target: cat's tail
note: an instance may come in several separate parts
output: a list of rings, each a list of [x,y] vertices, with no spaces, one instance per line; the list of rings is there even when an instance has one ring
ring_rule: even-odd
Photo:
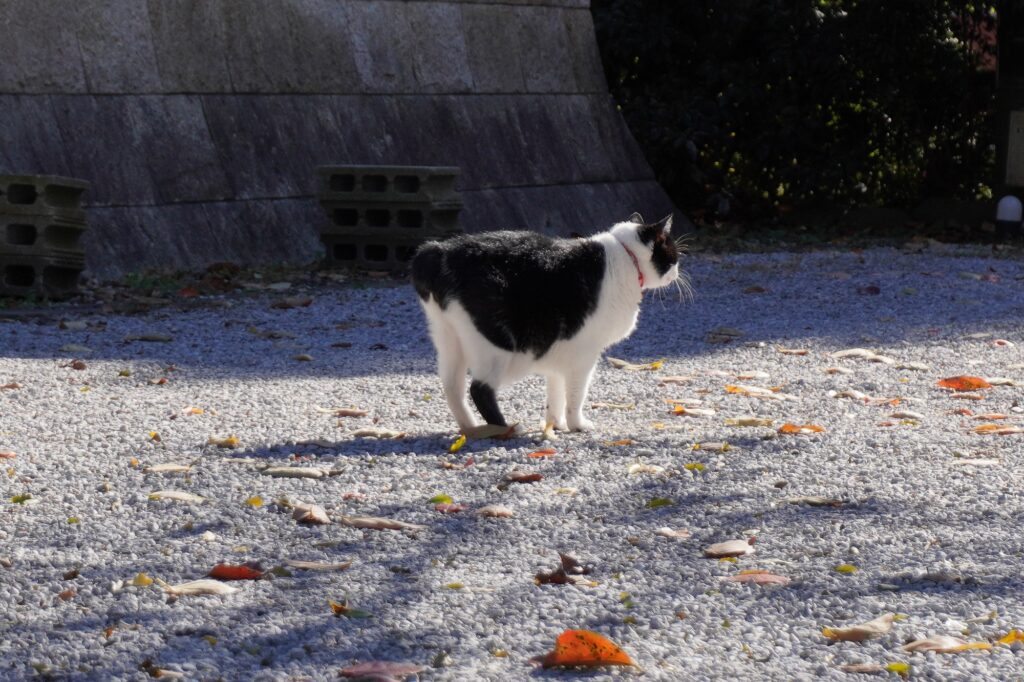
[[[432,294],[439,304],[443,300],[442,281],[444,266],[444,252],[439,242],[427,242],[419,247],[411,262],[411,274],[412,282],[417,293],[423,301],[427,302]]]

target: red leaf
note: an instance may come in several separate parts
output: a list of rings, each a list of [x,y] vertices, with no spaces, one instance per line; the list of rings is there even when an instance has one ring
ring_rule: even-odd
[[[566,630],[557,637],[554,650],[542,658],[542,664],[544,668],[563,666],[568,667],[593,667],[614,665],[627,666],[635,665],[631,658],[616,644],[602,635],[588,630]]]
[[[937,382],[938,386],[958,391],[972,391],[982,389],[992,388],[991,384],[983,378],[965,375],[950,377],[942,379]]]
[[[556,450],[553,448],[546,448],[539,450],[535,451],[528,454],[526,457],[535,459],[542,458],[550,457],[556,454]]]
[[[382,661],[370,661],[350,666],[341,670],[340,674],[344,677],[366,678],[371,679],[401,678],[418,673],[425,670],[424,666],[414,664]]]
[[[228,581],[233,580],[254,580],[259,579],[264,575],[264,571],[260,570],[258,566],[248,565],[240,565],[218,564],[208,574],[208,576],[215,579]]]

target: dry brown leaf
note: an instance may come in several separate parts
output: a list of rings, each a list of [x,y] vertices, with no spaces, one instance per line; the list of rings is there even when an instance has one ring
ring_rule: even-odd
[[[318,479],[326,476],[330,473],[324,469],[312,467],[269,467],[262,470],[260,474],[277,478],[305,478]]]
[[[971,418],[975,420],[988,421],[994,421],[1007,419],[1009,415],[998,413],[994,413],[978,414],[976,415],[972,414],[963,416],[971,416]]]
[[[691,537],[691,532],[683,529],[674,530],[667,526],[665,527],[661,527],[654,531],[656,535],[672,539],[683,539]]]
[[[962,392],[992,388],[992,384],[983,378],[979,377],[965,375],[961,375],[942,379],[937,382],[938,386],[944,388]]]
[[[17,382],[10,382],[1,386],[0,385],[0,390],[17,390],[23,388],[23,385]]]
[[[695,376],[683,376],[668,376],[660,378],[660,384],[681,384],[689,382],[695,379]]]
[[[411,675],[415,675],[427,669],[423,666],[414,664],[382,661],[370,661],[347,667],[340,671],[341,676],[346,677],[359,678],[375,682],[388,682],[392,680],[402,680]]]
[[[984,400],[985,396],[979,393],[966,393],[956,392],[950,394],[949,397],[953,399],[971,400],[978,401]]]
[[[150,493],[149,500],[171,500],[192,503],[202,503],[206,498],[188,492],[175,490],[161,490]]]
[[[706,417],[713,416],[716,414],[715,410],[709,408],[687,407],[677,403],[672,410],[673,414],[681,416],[700,417]]]
[[[708,558],[715,558],[738,557],[754,553],[755,549],[750,544],[747,540],[733,540],[725,542],[716,543],[708,547],[704,550],[704,556]]]
[[[286,559],[284,563],[287,567],[302,570],[306,570],[328,572],[338,572],[346,570],[351,567],[352,562],[334,563],[328,563],[313,561],[298,560]]]
[[[164,464],[159,464],[146,467],[143,469],[143,473],[188,473],[192,467],[191,465],[171,463],[166,463]]]
[[[847,368],[841,367],[828,367],[823,370],[826,374],[834,375],[838,374],[845,375],[849,375],[854,373],[853,371]]]
[[[845,628],[822,628],[823,637],[837,641],[847,641],[860,642],[881,636],[891,631],[895,617],[894,613],[886,613],[870,621]]]
[[[609,409],[626,411],[635,409],[636,407],[635,403],[618,403],[596,402],[590,406],[594,409]]]
[[[915,640],[903,645],[902,650],[908,652],[957,653],[976,649],[985,650],[991,649],[992,645],[986,642],[969,642],[958,637],[943,635],[932,635],[926,638]]]
[[[207,579],[196,580],[176,585],[170,585],[159,579],[155,581],[164,589],[165,593],[176,596],[184,596],[215,595],[219,596],[231,594],[238,591],[238,589],[217,580]]]
[[[597,633],[585,630],[566,630],[559,635],[553,651],[538,660],[544,668],[557,667],[597,667],[614,665],[623,666],[635,665],[630,657],[612,641]]]
[[[307,503],[298,503],[293,506],[293,519],[299,523],[310,525],[323,525],[330,524],[331,521],[326,511],[320,506]]]
[[[796,504],[804,504],[809,506],[820,507],[828,506],[837,508],[843,506],[843,501],[841,500],[819,496],[800,496],[785,499],[787,503]]]
[[[240,442],[236,436],[232,435],[226,437],[216,437],[212,436],[208,438],[207,444],[226,449],[239,447],[238,446]]]
[[[805,434],[820,433],[825,431],[825,428],[819,425],[813,424],[806,424],[800,425],[789,423],[785,423],[778,429],[778,433],[783,434]]]
[[[664,467],[656,465],[641,463],[636,463],[629,466],[628,471],[628,475],[643,474],[659,474],[665,471]]]
[[[363,516],[339,516],[335,518],[339,524],[350,527],[378,530],[421,530],[426,528],[426,526],[398,521],[379,517]]]
[[[476,513],[481,516],[495,518],[508,518],[513,516],[514,514],[513,510],[503,505],[488,505],[478,509]]]
[[[725,420],[725,425],[729,426],[746,427],[769,427],[773,425],[773,421],[771,419],[751,417],[741,417],[739,418],[729,418]]]
[[[506,481],[513,483],[521,483],[521,484],[537,482],[543,479],[543,475],[539,473],[534,472],[512,471],[506,475]]]
[[[722,580],[728,582],[747,582],[759,585],[786,585],[792,582],[790,578],[761,570],[745,570],[731,576],[722,577]]]
[[[637,364],[631,363],[617,358],[609,357],[607,359],[612,366],[621,369],[636,371],[655,371],[660,369],[663,365],[664,360],[659,360],[647,363]]]
[[[840,359],[853,357],[868,360],[868,361],[892,365],[896,364],[896,361],[890,357],[878,354],[870,350],[862,348],[853,348],[845,350],[831,353],[828,356],[834,359]]]
[[[971,430],[975,433],[993,435],[1011,435],[1024,433],[1024,428],[1013,426],[1009,426],[1001,424],[983,424]]]
[[[808,355],[809,351],[808,349],[793,349],[787,348],[780,346],[775,347],[780,354],[788,355],[803,356]]]
[[[754,370],[752,371],[746,371],[735,374],[735,378],[742,381],[747,381],[760,380],[767,381],[771,376],[766,372],[758,370]]]
[[[406,436],[406,432],[401,432],[383,428],[364,428],[352,432],[351,435],[355,438],[397,439],[401,439]]]

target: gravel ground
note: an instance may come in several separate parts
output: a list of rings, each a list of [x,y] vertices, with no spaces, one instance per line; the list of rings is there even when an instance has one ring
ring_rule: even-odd
[[[595,433],[561,436],[551,457],[527,458],[538,446],[544,386],[534,378],[502,392],[505,415],[536,429],[532,436],[506,441],[473,441],[449,454],[456,433],[433,369],[434,355],[411,287],[386,285],[316,287],[312,306],[271,309],[272,295],[212,299],[208,308],[108,317],[67,314],[71,329],[32,320],[0,321],[0,383],[22,386],[0,390],[0,450],[14,453],[0,465],[0,678],[144,679],[159,668],[197,679],[337,679],[340,668],[369,659],[424,664],[423,680],[601,679],[636,676],[638,670],[542,671],[529,664],[566,628],[594,629],[623,646],[649,680],[858,679],[843,664],[909,662],[912,678],[943,680],[1019,680],[1024,663],[1019,644],[948,654],[902,652],[904,642],[937,633],[989,644],[1024,624],[1021,584],[1024,435],[973,434],[980,421],[956,412],[1005,413],[1002,425],[1024,424],[1019,402],[1024,398],[1024,268],[1019,261],[934,245],[925,249],[692,257],[684,261],[697,293],[692,303],[648,294],[636,334],[608,354],[639,363],[665,358],[656,372],[599,367],[590,400],[634,408],[594,407]],[[269,570],[290,559],[353,563],[346,572],[280,571],[228,595],[168,597],[158,585],[132,585],[138,572],[174,584],[202,578],[216,564],[256,561]],[[903,614],[888,633],[864,643],[828,641],[821,628],[855,625],[887,613]],[[559,550],[590,566],[596,586],[535,584],[536,573],[557,567]],[[984,400],[956,399],[935,382],[953,374],[1021,380],[979,391]],[[343,527],[337,518],[356,513],[425,525],[419,532]],[[702,557],[710,543],[751,537],[756,552],[730,562]],[[322,505],[336,522],[316,527],[297,524],[288,505],[301,502]],[[323,467],[331,474],[319,479],[276,478],[260,473],[267,466]],[[789,585],[754,585],[721,580],[753,568],[789,577]],[[773,400],[726,392],[734,384],[774,387],[793,399]],[[715,415],[670,415],[665,399],[698,400]],[[856,346],[877,351],[896,364],[827,355]],[[182,490],[204,497],[200,503],[150,499],[159,490]],[[362,427],[405,431],[400,441],[353,436]],[[443,493],[468,509],[441,514],[427,501]],[[512,518],[482,518],[474,510],[489,503],[508,506]],[[503,485],[512,470],[542,473],[538,483]],[[327,601],[345,601],[370,618],[335,616]],[[786,422],[825,427],[809,436],[777,433]],[[770,418],[772,426],[727,427],[726,418]],[[192,465],[188,473],[146,473],[164,462]],[[367,417],[337,417],[322,408],[366,408]],[[826,507],[790,502],[805,495],[829,498]],[[210,436],[240,440],[234,449],[207,444]],[[247,329],[290,333],[294,338],[262,338]],[[857,390],[878,401],[833,396],[843,390]],[[660,537],[660,527],[689,531],[690,537]],[[169,334],[171,341],[125,340],[146,334]],[[659,382],[673,374],[693,377],[678,385]],[[663,470],[629,473],[637,462]]]

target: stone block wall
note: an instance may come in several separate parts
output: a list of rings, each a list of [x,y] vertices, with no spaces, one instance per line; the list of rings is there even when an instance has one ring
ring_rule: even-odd
[[[6,0],[0,4],[0,172],[59,174],[88,179],[90,227],[86,243],[89,273],[104,277],[144,268],[186,268],[227,260],[251,263],[313,260],[321,252],[316,230],[326,220],[315,200],[317,164],[459,165],[464,229],[530,228],[554,234],[595,231],[637,210],[655,215],[672,209],[607,94],[587,0],[52,0]]]

